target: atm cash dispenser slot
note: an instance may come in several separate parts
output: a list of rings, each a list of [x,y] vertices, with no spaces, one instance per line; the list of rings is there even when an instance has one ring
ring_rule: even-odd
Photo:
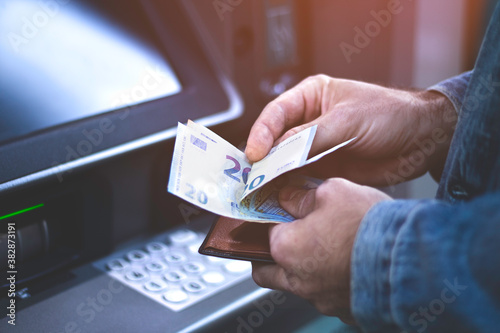
[[[103,223],[101,217],[106,218],[108,209],[101,209],[106,203],[106,195],[101,195],[106,191],[96,191],[84,186],[73,185],[57,192],[45,193],[42,189],[36,197],[27,199],[30,194],[22,193],[11,200],[3,200],[0,212],[0,257],[7,259],[0,262],[1,276],[0,290],[8,289],[10,284],[7,276],[15,276],[16,295],[21,298],[26,295],[26,289],[40,289],[37,285],[40,281],[61,269],[78,264],[102,254],[109,250],[109,244],[103,239],[109,239],[110,231],[109,223]],[[92,217],[90,212],[96,212],[99,216]],[[84,195],[90,191],[96,194],[92,195]],[[19,294],[20,290],[25,290],[25,294]],[[57,277],[47,279],[56,281]]]
[[[0,262],[0,267],[5,275],[9,272],[16,272],[16,280],[19,285],[40,276],[45,275],[74,261],[80,257],[83,243],[82,222],[78,202],[81,202],[76,194],[67,194],[51,199],[45,202],[19,209],[0,216],[0,224],[1,228],[0,237],[0,257],[12,259]],[[7,287],[7,280],[2,278],[2,287]]]

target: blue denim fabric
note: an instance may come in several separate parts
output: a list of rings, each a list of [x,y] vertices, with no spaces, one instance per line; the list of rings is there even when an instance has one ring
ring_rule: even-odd
[[[352,256],[351,305],[354,317],[365,332],[500,332],[500,4],[494,13],[473,73],[468,76],[469,83],[464,98],[460,98],[459,93],[463,88],[463,78],[455,80],[457,87],[453,89],[453,80],[434,88],[449,96],[459,110],[458,122],[436,198],[432,200],[400,200],[379,203],[371,209],[362,221],[355,243]]]
[[[460,112],[468,85],[473,72],[474,71],[470,71],[464,73],[460,75],[444,81],[430,87],[428,90],[438,91],[448,97],[453,104],[458,114]]]

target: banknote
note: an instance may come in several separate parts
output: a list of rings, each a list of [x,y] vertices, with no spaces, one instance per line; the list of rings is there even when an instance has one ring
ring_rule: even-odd
[[[294,135],[273,148],[265,158],[253,164],[249,162],[244,153],[204,126],[188,121],[188,125],[178,124],[177,134],[168,185],[169,192],[197,206],[216,214],[242,220],[258,222],[288,222],[293,221],[293,217],[280,206],[278,201],[279,187],[276,181],[280,175],[312,162],[329,153],[349,143],[354,139],[349,140],[311,159],[307,159],[316,132],[317,126],[308,128]],[[306,177],[294,177],[293,185],[306,188],[316,187],[319,181]]]

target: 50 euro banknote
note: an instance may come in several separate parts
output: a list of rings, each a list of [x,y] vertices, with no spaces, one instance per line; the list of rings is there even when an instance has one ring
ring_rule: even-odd
[[[315,161],[328,154],[350,143],[353,139],[344,142],[323,153],[312,158],[307,159],[316,132],[317,126],[308,128],[283,141],[272,149],[267,156],[260,161],[253,164],[249,162],[244,153],[204,126],[188,121],[187,126],[179,123],[177,133],[168,185],[169,192],[199,207],[216,214],[242,220],[256,222],[289,222],[295,219],[279,205],[278,198],[280,183],[273,181],[283,174]],[[286,181],[288,185],[306,188],[316,188],[321,181],[305,176],[303,177],[290,177]]]

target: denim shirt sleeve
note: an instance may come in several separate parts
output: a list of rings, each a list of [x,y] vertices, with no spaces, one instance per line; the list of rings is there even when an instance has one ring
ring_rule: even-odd
[[[458,114],[462,106],[466,90],[473,72],[474,71],[469,71],[463,73],[459,75],[448,79],[434,85],[428,88],[427,90],[440,92],[446,96],[453,104]]]
[[[437,200],[399,200],[382,202],[372,207],[361,223],[353,249],[351,269],[351,305],[353,314],[363,331],[370,332],[497,332],[500,325],[500,285],[497,280],[500,275],[500,192],[493,195],[480,197],[471,202],[453,205]]]

